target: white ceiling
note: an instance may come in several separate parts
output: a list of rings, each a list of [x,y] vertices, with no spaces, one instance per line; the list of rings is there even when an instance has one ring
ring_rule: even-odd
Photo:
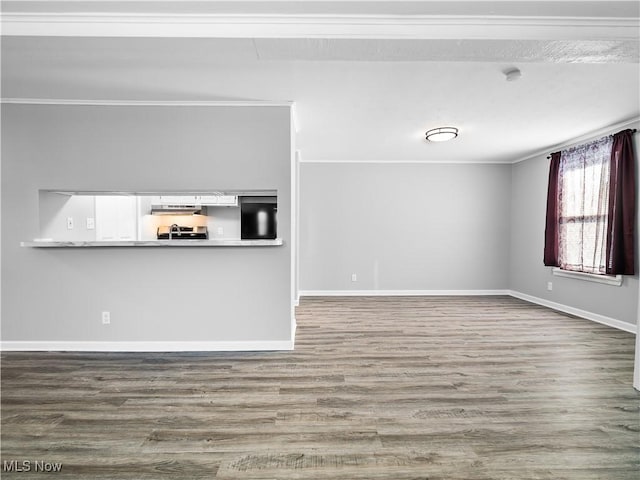
[[[2,3],[2,98],[179,101],[295,101],[299,130],[296,141],[304,161],[392,161],[511,162],[588,133],[638,118],[640,114],[639,2],[495,1],[334,2],[311,0],[292,2],[143,1],[129,2],[72,0],[46,2],[23,0]],[[428,128],[450,125],[460,127],[460,138],[445,144],[429,144],[423,138]],[[520,68],[523,77],[518,82],[507,82],[502,71],[513,66]]]

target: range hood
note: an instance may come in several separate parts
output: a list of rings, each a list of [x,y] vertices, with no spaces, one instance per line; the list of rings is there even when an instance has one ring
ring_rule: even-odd
[[[170,215],[181,215],[198,214],[202,212],[202,207],[200,203],[196,201],[196,197],[192,196],[188,197],[172,196],[160,196],[153,198],[151,206],[151,213],[157,215],[161,215],[165,214]]]
[[[162,204],[158,205],[152,205],[151,213],[155,215],[177,215],[200,214],[202,210],[202,206],[190,205],[169,205]]]
[[[211,194],[189,195],[172,194],[166,195],[160,195],[152,197],[151,206],[151,213],[156,215],[169,214],[198,214],[209,206],[238,206],[238,199],[237,195],[231,195],[220,193],[209,193]]]

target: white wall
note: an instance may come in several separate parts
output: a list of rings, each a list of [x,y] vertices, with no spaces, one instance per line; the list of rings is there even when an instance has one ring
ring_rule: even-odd
[[[544,236],[549,163],[545,155],[512,165],[512,186],[511,251],[509,284],[512,290],[541,299],[578,309],[634,325],[637,320],[638,294],[638,276],[623,276],[623,284],[619,287],[554,276],[551,268],[543,265]],[[553,282],[553,291],[547,291],[547,282]],[[637,132],[635,136],[636,155],[639,144]]]
[[[302,163],[300,187],[300,291],[345,291],[499,290],[508,288],[508,266],[510,242],[510,165],[350,163]],[[357,282],[351,282],[352,272],[357,274]]]
[[[182,342],[289,341],[291,334],[291,143],[289,107],[165,107],[4,105],[2,111],[2,341],[77,341],[81,342],[166,341]],[[279,198],[279,236],[284,239],[284,246],[263,248],[124,248],[43,249],[19,247],[20,242],[39,237],[38,190],[139,191],[277,190]],[[100,312],[111,311],[111,326],[102,326]]]
[[[86,229],[86,218],[95,218],[95,198],[91,196],[79,196],[63,195],[51,192],[43,191],[39,193],[39,203],[38,208],[40,231],[40,237],[58,240],[72,240],[91,241],[96,240],[96,229]],[[67,229],[67,220],[70,216],[75,224],[73,229]]]

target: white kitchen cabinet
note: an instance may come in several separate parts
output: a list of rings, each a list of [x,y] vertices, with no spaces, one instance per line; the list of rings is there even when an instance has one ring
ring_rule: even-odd
[[[237,206],[237,196],[233,195],[201,195],[199,198],[201,205],[214,206]]]
[[[100,195],[95,197],[95,215],[96,241],[129,241],[137,239],[137,200],[135,196],[131,196],[119,195],[115,196],[107,195]]]
[[[203,195],[156,195],[151,197],[151,204],[156,205],[185,206],[237,206],[238,202],[236,195],[214,194],[207,194]]]
[[[152,196],[152,204],[157,205],[163,205],[186,206],[193,206],[200,205],[200,197],[195,195],[161,195],[157,196]]]

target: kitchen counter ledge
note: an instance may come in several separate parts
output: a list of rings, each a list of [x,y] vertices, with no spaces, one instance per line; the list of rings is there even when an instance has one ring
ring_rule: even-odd
[[[36,241],[21,242],[22,247],[52,248],[59,247],[73,248],[82,247],[247,247],[280,246],[284,243],[280,237],[272,240],[252,240],[230,239],[219,239],[203,240],[199,239],[187,240],[151,240],[129,241]]]

